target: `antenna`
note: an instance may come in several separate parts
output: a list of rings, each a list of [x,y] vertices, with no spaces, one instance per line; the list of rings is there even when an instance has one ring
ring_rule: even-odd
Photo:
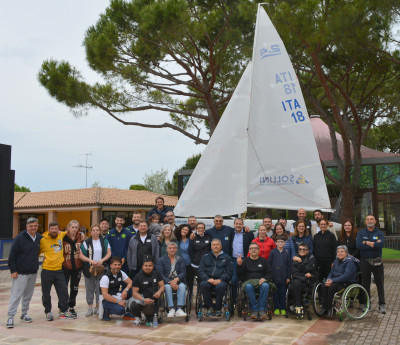
[[[79,156],[84,156],[82,155],[86,156],[86,163],[85,165],[79,164],[75,166],[72,167],[82,168],[85,168],[86,170],[86,189],[87,187],[87,177],[88,169],[92,169],[93,167],[92,165],[88,165],[88,156],[92,156],[92,153],[86,153],[82,154],[79,154]]]

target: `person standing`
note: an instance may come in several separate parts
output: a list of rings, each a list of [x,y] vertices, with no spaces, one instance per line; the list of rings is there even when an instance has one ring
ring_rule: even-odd
[[[68,311],[68,289],[62,266],[64,260],[63,249],[63,239],[67,232],[59,232],[59,224],[56,222],[50,222],[48,232],[44,233],[43,237],[40,241],[40,254],[44,254],[44,260],[42,266],[41,278],[42,294],[42,302],[45,309],[46,319],[49,321],[53,321],[54,317],[51,311],[52,308],[50,290],[54,284],[58,299],[59,317],[61,319],[72,319],[77,318]]]
[[[136,235],[139,229],[139,224],[141,220],[141,212],[139,211],[134,211],[132,217],[132,225],[125,228],[130,231],[132,235],[132,237]]]
[[[63,247],[64,259],[62,267],[67,285],[70,284],[70,289],[68,302],[69,310],[72,315],[77,316],[75,309],[76,301],[76,297],[78,293],[79,288],[79,284],[81,277],[82,261],[79,257],[81,243],[84,241],[84,237],[79,231],[79,222],[75,220],[71,220],[68,224],[67,228],[67,232],[63,239]]]
[[[267,229],[264,225],[260,225],[258,231],[258,236],[251,243],[255,243],[259,246],[260,250],[258,253],[259,256],[264,257],[267,261],[270,254],[270,253],[276,246],[275,242],[269,237],[267,235],[268,230]]]
[[[164,205],[165,202],[163,197],[159,196],[158,196],[155,201],[156,206],[152,209],[149,211],[148,215],[147,220],[155,213],[159,214],[160,216],[160,221],[161,223],[165,223],[164,218],[165,217],[167,212],[172,210],[173,209]]]
[[[300,221],[304,221],[305,226],[306,224],[307,233],[310,234],[311,234],[311,228],[312,226],[311,221],[306,219],[306,213],[305,209],[301,208],[300,208],[297,213],[298,220],[294,223],[292,223],[290,231],[291,234],[295,233],[295,229],[298,222]]]
[[[378,291],[379,307],[379,313],[384,314],[386,313],[386,308],[384,290],[384,270],[382,258],[382,249],[384,246],[384,234],[376,226],[376,218],[372,215],[367,215],[365,222],[366,227],[358,232],[356,240],[356,245],[360,252],[361,261],[360,263],[362,279],[362,284],[367,291],[370,297],[371,272],[373,274]]]
[[[347,219],[349,220],[345,220],[342,224],[342,227],[339,235],[339,239],[338,243],[342,245],[346,245],[347,249],[348,247],[349,254],[359,259],[360,259],[359,249],[357,248],[356,243],[357,230],[355,226],[353,221],[351,219]]]
[[[101,233],[101,237],[104,239],[107,235],[109,231],[109,223],[108,219],[104,218],[100,221],[99,225]]]
[[[37,219],[32,217],[27,220],[27,229],[22,232],[14,239],[8,259],[8,264],[11,274],[12,282],[6,327],[9,328],[14,328],[14,318],[17,312],[18,306],[22,298],[21,315],[20,319],[24,322],[29,323],[33,321],[28,315],[29,306],[33,293],[36,281],[37,272],[39,267],[39,261],[38,259],[40,247],[40,242],[42,235],[37,233],[39,224]]]

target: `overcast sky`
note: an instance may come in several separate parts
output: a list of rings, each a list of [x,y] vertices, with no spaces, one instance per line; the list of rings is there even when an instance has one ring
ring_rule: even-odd
[[[170,178],[176,169],[180,168],[191,155],[199,153],[204,149],[204,145],[199,146],[180,134],[170,129],[146,129],[120,124],[99,110],[92,110],[87,117],[75,119],[67,107],[55,101],[37,81],[37,75],[42,62],[46,59],[66,60],[81,71],[85,79],[91,82],[97,80],[96,74],[88,68],[82,44],[86,30],[97,21],[100,13],[104,12],[109,2],[105,0],[31,1],[31,0],[2,2],[0,17],[0,114],[1,118],[0,133],[0,143],[12,145],[12,157],[11,168],[15,170],[15,180],[17,184],[25,186],[34,191],[40,191],[85,188],[85,169],[73,168],[74,165],[85,164],[85,157],[79,154],[92,153],[88,163],[94,167],[88,173],[88,187],[98,180],[103,187],[114,186],[120,188],[128,188],[130,184],[143,183],[143,176],[151,171],[156,171],[162,168],[168,169]],[[163,116],[153,113],[154,118],[164,122]]]

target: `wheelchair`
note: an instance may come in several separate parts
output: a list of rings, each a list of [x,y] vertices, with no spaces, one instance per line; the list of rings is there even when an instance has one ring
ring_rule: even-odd
[[[362,319],[367,313],[369,309],[370,301],[368,294],[364,287],[358,283],[354,283],[347,286],[334,294],[333,301],[333,312],[338,315],[339,321],[343,321],[346,316],[353,321]],[[313,293],[313,307],[314,311],[318,316],[322,316],[322,289],[323,283],[319,282],[314,288]]]
[[[232,287],[230,283],[227,286],[223,299],[222,303],[223,313],[222,318],[223,316],[228,323],[233,315],[230,310],[233,306]],[[199,322],[203,321],[203,319],[208,318],[206,315],[207,310],[204,302],[203,297],[200,291],[200,284],[196,287],[198,288],[196,296],[195,309],[197,317]],[[211,295],[214,306],[215,304],[215,298],[216,296],[214,290]],[[210,317],[210,319],[214,319],[217,317]]]
[[[250,316],[251,312],[249,301],[246,292],[242,290],[242,283],[240,280],[238,283],[237,301],[237,305],[236,303],[238,317],[243,317],[244,322]],[[268,318],[270,320],[272,319],[273,311],[273,301],[271,292],[270,288],[268,295],[265,308],[265,311]],[[255,295],[258,300],[259,297],[259,292],[257,289]]]
[[[313,294],[314,288],[317,283],[312,283],[314,284],[309,286],[302,292],[301,299],[301,303],[303,308],[303,312],[307,317],[307,319],[311,321],[312,320],[312,316],[310,308],[310,304],[312,303],[313,299]],[[287,289],[286,294],[286,313],[285,317],[288,318],[290,313],[291,314],[296,314],[295,311],[295,300],[294,296],[291,292],[291,288],[292,280],[291,280]]]
[[[165,292],[163,292],[159,300],[159,302],[158,323],[161,324],[167,316],[169,309],[167,302],[166,295],[165,297]],[[186,313],[185,320],[187,323],[190,319],[190,314],[192,305],[192,301],[190,292],[188,288],[186,286],[185,299],[185,305],[183,309]],[[175,304],[176,304],[177,296],[177,292],[173,290],[173,299]]]

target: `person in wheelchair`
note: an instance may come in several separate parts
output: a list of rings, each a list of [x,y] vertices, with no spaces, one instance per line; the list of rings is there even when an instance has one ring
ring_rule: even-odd
[[[295,311],[297,318],[303,318],[304,314],[302,303],[302,293],[306,291],[311,290],[316,279],[317,272],[316,271],[316,261],[313,255],[309,251],[308,243],[302,242],[299,244],[298,255],[294,256],[293,259],[291,271],[292,273],[292,279],[290,285],[290,290],[294,296],[295,302]]]
[[[200,281],[200,293],[202,294],[207,311],[206,317],[214,316],[222,317],[222,303],[228,284],[232,277],[233,269],[232,258],[222,251],[222,244],[220,239],[214,238],[211,243],[211,252],[203,256],[200,262],[198,270],[198,274]],[[211,293],[214,291],[216,295],[216,303],[213,309]]]
[[[145,255],[143,259],[143,263],[142,268],[135,277],[132,284],[132,297],[129,301],[129,308],[131,312],[136,318],[133,325],[137,326],[141,324],[140,316],[142,311],[145,316],[149,325],[154,321],[154,315],[158,315],[158,300],[164,291],[164,282],[160,273],[155,271],[154,268],[153,257]]]
[[[237,258],[238,271],[238,275],[241,281],[243,281],[242,286],[243,291],[245,291],[249,301],[251,312],[251,319],[266,319],[266,304],[270,287],[267,280],[272,280],[272,270],[267,260],[263,257],[259,256],[260,249],[257,243],[252,243],[249,247],[249,254],[250,256],[243,259],[241,256]],[[259,300],[256,299],[256,290],[259,290]]]
[[[171,318],[175,316],[180,317],[184,317],[188,314],[184,312],[186,287],[185,283],[186,273],[186,267],[184,259],[181,257],[176,255],[178,248],[175,242],[172,241],[167,244],[167,254],[162,257],[157,261],[156,268],[161,275],[165,284],[165,295],[169,310],[167,317]],[[177,309],[175,313],[173,297],[173,291],[176,291],[177,295]]]
[[[335,293],[341,290],[346,286],[353,283],[357,283],[357,266],[353,259],[349,255],[348,249],[346,245],[341,245],[337,247],[337,256],[333,263],[333,266],[327,278],[325,285],[322,286],[322,314],[327,316],[328,318],[332,318],[332,304]]]

